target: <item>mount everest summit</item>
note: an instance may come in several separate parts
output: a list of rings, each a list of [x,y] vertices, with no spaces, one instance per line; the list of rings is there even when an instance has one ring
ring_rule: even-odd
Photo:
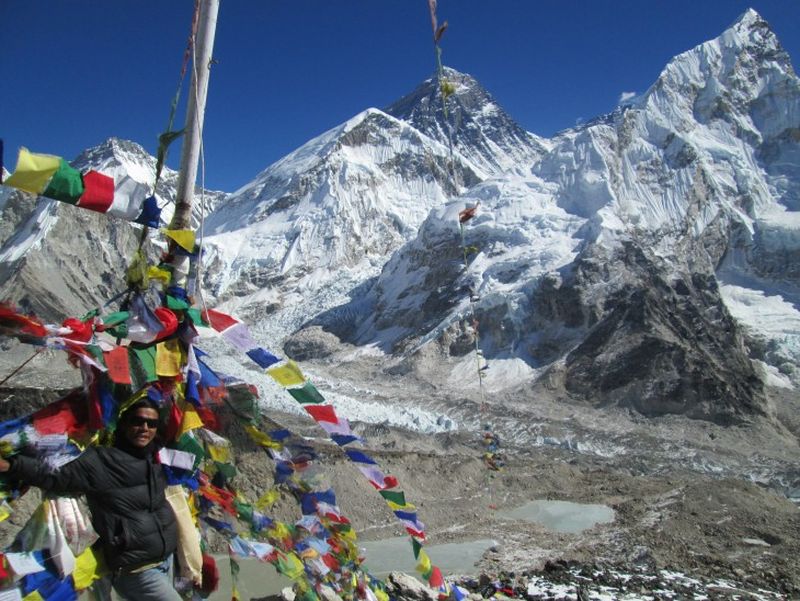
[[[800,292],[796,262],[800,239],[800,82],[778,40],[760,15],[750,10],[719,37],[673,58],[649,90],[611,113],[546,139],[524,131],[472,77],[446,68],[444,75],[456,91],[447,101],[446,122],[436,77],[384,110],[368,109],[289,154],[232,194],[208,193],[209,214],[204,216],[205,298],[243,317],[266,347],[282,345],[287,355],[321,365],[367,362],[386,378],[402,377],[462,396],[477,395],[476,340],[487,368],[481,387],[492,393],[520,389],[533,400],[538,386],[600,406],[619,405],[646,415],[680,414],[728,425],[771,412],[766,387],[800,385]],[[53,319],[101,304],[120,291],[124,264],[138,243],[135,227],[2,189],[1,295]],[[154,160],[134,143],[112,140],[82,156],[77,162],[146,184]],[[476,206],[477,215],[460,232],[458,211]],[[174,182],[166,177],[159,195],[167,201]]]

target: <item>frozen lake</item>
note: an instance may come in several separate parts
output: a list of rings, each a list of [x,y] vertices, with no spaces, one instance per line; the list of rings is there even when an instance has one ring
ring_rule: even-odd
[[[500,518],[523,520],[539,524],[548,529],[556,532],[571,533],[578,533],[599,524],[614,522],[615,516],[614,510],[607,506],[599,504],[581,504],[567,501],[549,500],[535,500],[517,508],[499,513]]]

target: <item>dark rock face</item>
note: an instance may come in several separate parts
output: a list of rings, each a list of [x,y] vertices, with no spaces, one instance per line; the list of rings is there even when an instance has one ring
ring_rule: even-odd
[[[604,311],[582,342],[567,355],[565,384],[569,393],[598,404],[613,404],[630,407],[645,415],[652,416],[675,413],[725,424],[738,423],[755,414],[763,414],[765,404],[763,385],[748,357],[742,336],[723,303],[713,274],[697,272],[669,279],[657,260],[636,244],[629,241],[608,261],[626,269],[633,278],[604,300]],[[588,282],[602,276],[593,260],[586,258],[579,262],[574,284],[586,290]]]
[[[444,74],[446,79],[457,91],[447,100],[448,114],[445,118],[437,76],[424,82],[412,92],[385,109],[386,113],[406,121],[419,131],[444,144],[452,143],[454,147],[490,172],[503,171],[516,162],[523,166],[532,164],[535,159],[543,154],[544,150],[537,138],[524,130],[498,105],[487,91],[472,77],[445,67]],[[448,134],[447,122],[453,125]]]

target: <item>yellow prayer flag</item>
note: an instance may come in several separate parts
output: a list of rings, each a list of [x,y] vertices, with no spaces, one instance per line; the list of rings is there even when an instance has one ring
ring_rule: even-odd
[[[91,546],[85,549],[81,554],[76,557],[73,575],[75,589],[79,591],[84,589],[91,585],[96,580],[100,578],[97,558],[94,553]]]
[[[379,601],[389,601],[390,599],[389,595],[384,591],[379,588],[376,587],[371,589]]]
[[[22,601],[44,601],[44,599],[38,591],[35,590],[30,593],[24,597],[23,596]]]
[[[280,498],[280,494],[278,490],[274,488],[268,490],[256,501],[255,506],[258,510],[263,511],[272,505]]]
[[[290,532],[286,525],[282,522],[275,522],[273,527],[268,530],[269,534],[276,539],[281,540],[291,536]]]
[[[305,575],[304,564],[294,553],[287,553],[284,562],[279,562],[279,566],[284,569],[282,571],[284,575],[293,580],[296,580]]]
[[[195,241],[195,232],[192,230],[171,230],[167,229],[163,230],[166,235],[177,243],[181,247],[190,252],[194,251]]]
[[[420,549],[418,559],[418,563],[416,567],[417,571],[423,574],[429,572],[432,568],[432,564],[430,559],[424,549]]]
[[[177,376],[181,373],[182,357],[182,352],[179,341],[176,338],[158,343],[156,349],[156,372],[158,376],[173,377]]]
[[[214,461],[222,463],[231,463],[231,456],[229,447],[225,446],[210,445],[209,443],[206,449],[208,453]]]
[[[389,507],[394,511],[400,510],[403,511],[413,511],[417,509],[413,504],[409,503],[402,505],[395,503],[391,501],[387,500],[386,502]]]
[[[303,384],[306,380],[300,369],[294,361],[288,360],[285,365],[278,366],[267,369],[267,373],[279,384],[284,387],[294,386]]]
[[[354,543],[357,539],[356,531],[354,529],[350,529],[339,533],[340,538],[344,541]]]
[[[158,280],[164,283],[169,283],[171,279],[171,274],[169,271],[160,268],[156,266],[149,266],[147,270],[147,275],[149,279]]]
[[[0,522],[4,521],[11,516],[12,512],[10,505],[4,500],[0,504]]]
[[[269,436],[253,426],[248,424],[245,429],[254,441],[261,446],[278,450],[282,448],[282,446],[279,442],[275,441]]]
[[[51,155],[32,153],[23,147],[19,152],[16,170],[3,184],[36,194],[42,193],[46,188],[52,177],[59,167],[62,158]]]
[[[178,439],[187,432],[191,430],[204,427],[204,423],[192,405],[187,405],[184,410],[183,413],[180,430],[176,438]]]

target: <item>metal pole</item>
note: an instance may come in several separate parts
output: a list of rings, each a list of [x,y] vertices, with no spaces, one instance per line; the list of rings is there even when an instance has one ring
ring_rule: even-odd
[[[201,139],[212,56],[219,4],[219,0],[201,0],[197,36],[195,42],[195,60],[191,87],[187,107],[185,131],[177,190],[175,211],[169,229],[189,229],[191,225],[191,211],[200,153]],[[173,284],[177,283],[181,278],[180,269],[183,257],[177,257],[173,262]]]

